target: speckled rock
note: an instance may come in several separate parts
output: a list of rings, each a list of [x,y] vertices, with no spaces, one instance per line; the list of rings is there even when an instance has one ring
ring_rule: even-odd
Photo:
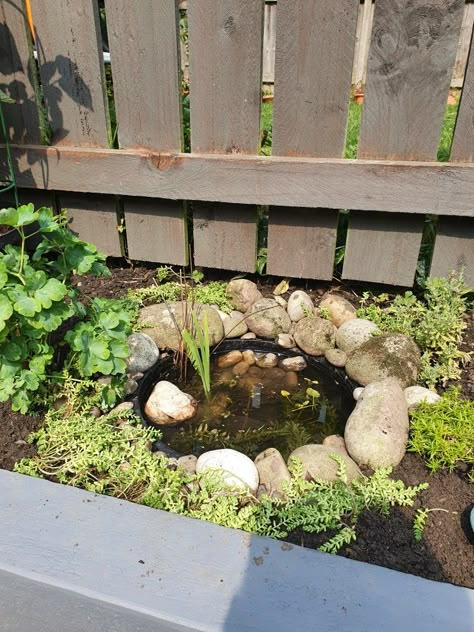
[[[281,306],[285,309],[287,308],[288,301],[283,298],[284,297],[278,296],[274,296],[274,300]]]
[[[243,313],[233,310],[230,315],[226,315],[222,320],[224,328],[225,338],[235,338],[240,337],[244,335],[248,332],[248,327]]]
[[[193,303],[176,302],[168,304],[156,304],[141,308],[137,323],[150,326],[143,329],[141,333],[147,334],[156,344],[160,349],[167,348],[178,350],[181,343],[180,331],[184,328],[186,315],[190,315],[193,309],[202,325],[204,314],[206,314],[210,341],[212,347],[224,338],[224,329],[222,321],[217,311],[212,307],[198,303]]]
[[[327,361],[334,366],[340,368],[344,367],[347,361],[347,356],[345,352],[339,349],[333,348],[327,350],[324,355]]]
[[[284,497],[284,484],[290,482],[291,477],[286,464],[280,452],[274,448],[270,448],[260,453],[256,458],[254,462],[258,471],[260,483],[259,492],[259,496],[265,495],[272,497]]]
[[[351,304],[351,303],[341,296],[333,294],[328,294],[322,298],[319,307],[324,309],[329,312],[331,322],[337,327],[340,327],[343,323],[356,318],[356,309]]]
[[[347,354],[349,354],[354,350],[373,337],[375,333],[380,333],[376,324],[371,321],[364,319],[351,319],[342,324],[337,331],[336,336],[336,346]]]
[[[408,411],[413,410],[418,407],[420,403],[425,402],[429,404],[434,404],[441,400],[441,397],[435,392],[424,387],[415,385],[405,388],[404,393],[406,401],[408,406]]]
[[[288,300],[287,311],[290,318],[293,322],[298,322],[306,316],[313,313],[314,307],[312,300],[306,292],[299,290],[292,292]]]
[[[249,457],[235,450],[229,449],[220,449],[206,452],[199,457],[197,461],[196,470],[198,474],[209,470],[217,472],[221,477],[224,484],[230,487],[244,488],[248,488],[252,493],[256,493],[259,483],[259,474],[256,466]]]
[[[372,382],[376,382],[388,377],[394,377],[398,379],[403,389],[416,383],[421,361],[421,354],[413,339],[398,333],[386,334],[373,337],[350,354],[345,368],[347,375],[352,379],[364,386]]]
[[[303,463],[303,477],[307,480],[321,480],[331,482],[337,481],[338,463],[331,456],[333,453],[339,455],[345,463],[348,482],[360,477],[361,473],[356,463],[349,457],[347,453],[333,446],[314,444],[307,444],[296,449],[290,454],[290,458],[298,458]]]
[[[296,356],[292,357],[281,359],[279,363],[280,368],[284,369],[286,371],[298,372],[304,370],[307,366],[306,360],[301,356]]]
[[[155,364],[159,358],[159,350],[154,340],[149,336],[142,332],[136,332],[127,337],[127,341],[129,352],[126,362],[127,366],[128,373],[145,372]]]
[[[275,339],[281,333],[288,333],[291,322],[287,313],[274,299],[268,298],[264,298],[254,303],[249,310],[247,314],[247,322],[248,328],[258,336],[265,338]]]
[[[188,474],[193,475],[196,473],[197,456],[190,454],[177,458],[177,465],[182,468],[186,470]]]
[[[244,313],[248,311],[252,304],[262,298],[262,294],[258,289],[255,283],[246,279],[236,279],[229,282],[226,289],[227,294],[230,298],[230,300],[235,309]]]
[[[256,363],[258,367],[263,368],[270,368],[278,366],[278,356],[273,353],[268,353],[256,358],[257,359]]]
[[[302,350],[309,355],[316,356],[321,356],[329,349],[334,347],[335,343],[335,329],[330,321],[317,317],[305,317],[297,323],[296,329],[294,335],[295,341]]]
[[[156,384],[145,405],[145,413],[150,420],[159,425],[173,425],[179,422],[189,419],[194,416],[197,408],[197,403],[191,395],[183,392],[175,385],[165,380],[162,380]]]
[[[290,334],[279,334],[276,340],[276,343],[283,348],[289,349],[294,347],[295,346],[295,342],[293,338]]]
[[[366,465],[373,469],[380,467],[395,466],[399,464],[405,454],[408,437],[409,425],[407,406],[403,391],[397,379],[393,378],[388,378],[366,386],[346,424],[344,436],[347,451],[354,460],[360,465]]]

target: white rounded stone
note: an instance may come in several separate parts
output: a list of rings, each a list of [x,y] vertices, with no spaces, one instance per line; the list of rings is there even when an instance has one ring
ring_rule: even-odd
[[[440,401],[441,397],[435,392],[428,389],[424,387],[415,385],[416,386],[411,386],[404,389],[404,393],[406,401],[408,406],[408,411],[413,410],[418,407],[420,403],[425,402],[429,404],[434,404]]]
[[[380,332],[376,324],[369,320],[356,318],[345,322],[337,329],[336,336],[336,346],[347,354],[349,354],[371,338],[375,334]]]
[[[206,452],[199,457],[196,466],[196,471],[198,474],[208,470],[213,470],[219,473],[225,485],[230,487],[249,488],[251,492],[255,494],[258,488],[259,482],[259,476],[257,468],[251,459],[245,455],[235,450],[229,449],[220,449]]]

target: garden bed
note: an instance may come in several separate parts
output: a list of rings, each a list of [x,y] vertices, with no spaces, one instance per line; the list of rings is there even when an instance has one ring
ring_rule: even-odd
[[[353,559],[364,561],[428,578],[474,588],[474,548],[470,542],[467,508],[474,504],[474,488],[462,470],[451,472],[442,471],[436,474],[430,474],[420,456],[407,454],[392,476],[412,486],[428,480],[430,487],[418,495],[413,508],[394,508],[388,519],[371,512],[364,512],[357,523],[357,540],[342,550],[340,554]],[[14,413],[4,403],[0,408],[0,415],[3,422],[0,426],[0,468],[11,469],[18,459],[32,455],[35,450],[25,442],[29,433],[42,425],[42,418]],[[115,297],[126,294],[129,289],[153,285],[154,269],[143,266],[133,268],[121,266],[121,261],[116,261],[112,268],[112,277],[82,277],[78,283],[80,291],[90,296]],[[419,543],[414,540],[412,527],[414,514],[418,507],[437,508],[447,510],[430,513],[422,539]],[[322,543],[320,538],[307,533],[292,533],[287,540],[311,548],[317,548]],[[472,374],[469,369],[465,369],[461,380],[464,396],[472,396]],[[306,291],[315,298],[320,297],[328,289],[327,284],[312,284]],[[468,349],[473,340],[472,319],[465,337],[464,345]],[[260,283],[263,294],[270,295],[273,285]],[[345,296],[349,299],[356,297],[348,287]]]

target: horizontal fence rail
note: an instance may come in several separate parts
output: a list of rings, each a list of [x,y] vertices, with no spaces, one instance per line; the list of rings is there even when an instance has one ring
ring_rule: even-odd
[[[110,255],[180,265],[187,265],[190,251],[195,265],[249,272],[255,271],[257,248],[266,259],[269,274],[331,280],[336,254],[343,252],[342,278],[398,285],[412,286],[423,248],[427,224],[434,240],[431,274],[441,275],[463,269],[467,282],[474,283],[474,52],[467,58],[472,42],[472,4],[459,0],[339,0],[293,0],[289,2],[191,0],[188,7],[171,0],[104,0],[31,0],[34,32],[30,33],[23,0],[0,0],[0,86],[16,103],[3,105],[21,200],[44,200],[53,195],[56,207],[68,209],[71,229]],[[365,94],[361,122],[348,160],[347,144],[357,112],[349,101],[354,85],[354,69],[363,57]],[[261,122],[262,87],[268,78],[266,56],[271,49],[275,97],[271,124]],[[455,73],[464,78],[457,116],[445,106]],[[441,131],[452,135],[451,160],[437,161]],[[0,179],[8,175],[5,152],[2,148]],[[271,139],[270,155],[261,155],[261,147]],[[182,63],[189,71],[189,83],[183,80]],[[111,58],[104,64],[104,48]]]

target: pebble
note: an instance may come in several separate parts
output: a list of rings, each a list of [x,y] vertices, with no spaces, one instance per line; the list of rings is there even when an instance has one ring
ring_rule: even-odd
[[[217,362],[217,366],[220,368],[225,368],[233,366],[242,360],[242,351],[234,350],[218,357]]]
[[[138,383],[136,380],[129,378],[126,382],[124,386],[124,394],[125,396],[129,396],[133,394],[137,391],[138,387]]]
[[[307,366],[305,359],[301,356],[294,356],[296,357],[286,358],[280,361],[280,367],[287,371],[300,371],[304,370]]]
[[[250,350],[246,350],[242,352],[242,357],[244,361],[248,363],[249,366],[255,365],[256,361],[256,357],[254,351]]]
[[[244,360],[242,360],[236,364],[232,367],[232,372],[234,375],[241,376],[245,375],[249,369],[249,364]]]
[[[130,373],[139,372],[144,372],[151,368],[156,363],[159,358],[159,350],[154,340],[149,335],[140,332],[130,334],[127,340],[129,350],[129,354],[126,361],[128,370]]]
[[[295,342],[293,336],[289,334],[279,334],[276,340],[277,344],[282,347],[288,349],[292,348],[295,346]]]
[[[327,350],[324,355],[327,361],[334,366],[340,368],[344,367],[347,361],[347,356],[345,352],[339,349],[333,348]]]
[[[252,340],[257,338],[256,334],[252,332],[249,332],[239,337],[243,340]]]
[[[353,392],[353,396],[355,401],[358,401],[362,394],[364,390],[364,387],[356,387]]]
[[[285,379],[285,383],[286,387],[290,389],[295,388],[298,386],[298,376],[296,372],[292,371],[287,371],[286,374]]]
[[[257,366],[261,368],[269,368],[276,367],[278,363],[278,358],[276,354],[272,353],[267,353],[269,354],[266,354],[262,357],[258,358],[256,362]]]

